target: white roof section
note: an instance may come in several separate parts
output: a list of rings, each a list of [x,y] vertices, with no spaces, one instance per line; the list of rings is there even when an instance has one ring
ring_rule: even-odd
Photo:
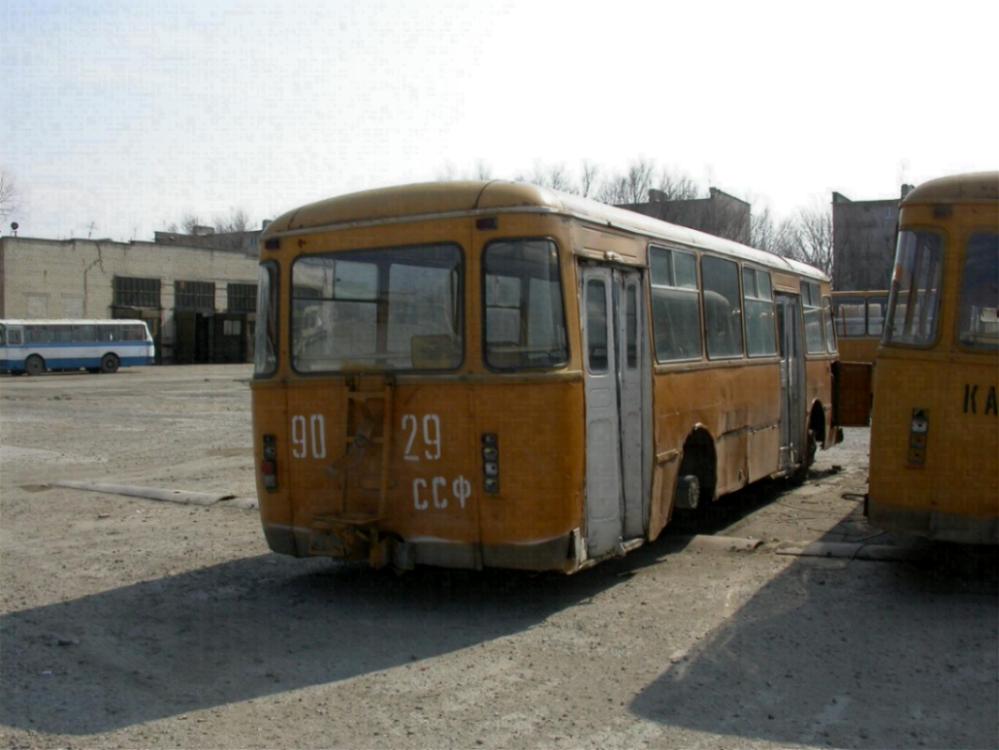
[[[578,196],[524,183],[495,180],[418,183],[351,193],[299,207],[275,219],[262,234],[262,242],[270,237],[299,235],[344,228],[472,216],[486,216],[510,213],[548,213],[569,216],[590,224],[638,234],[650,240],[704,250],[817,280],[828,281],[828,277],[814,267],[706,233]]]

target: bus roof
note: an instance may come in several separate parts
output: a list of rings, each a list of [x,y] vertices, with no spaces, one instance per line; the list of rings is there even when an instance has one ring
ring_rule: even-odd
[[[931,180],[923,183],[911,191],[902,201],[902,206],[924,203],[962,203],[995,202],[999,199],[999,171],[992,171],[954,175]]]
[[[0,319],[0,325],[107,325],[140,324],[145,325],[146,321],[138,319]]]
[[[726,239],[581,197],[528,184],[497,180],[420,183],[358,192],[316,202],[287,212],[270,223],[260,240],[284,234],[403,221],[415,221],[433,217],[452,217],[517,212],[553,213],[570,216],[598,225],[637,233],[653,239],[712,251],[819,280],[828,280],[827,276],[814,267]]]

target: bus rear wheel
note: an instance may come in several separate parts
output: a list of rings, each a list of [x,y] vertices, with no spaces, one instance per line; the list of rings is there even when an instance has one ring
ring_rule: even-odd
[[[45,370],[44,360],[39,355],[30,355],[25,362],[25,370],[28,375],[41,375]]]
[[[119,358],[115,354],[109,353],[102,357],[100,365],[100,371],[103,373],[112,373],[116,372],[120,364]]]

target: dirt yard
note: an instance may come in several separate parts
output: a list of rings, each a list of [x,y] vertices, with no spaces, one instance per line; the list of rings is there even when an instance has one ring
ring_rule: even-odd
[[[268,553],[256,512],[245,507],[254,495],[247,366],[195,366],[131,369],[112,375],[63,374],[0,379],[0,735],[5,748],[102,747],[198,748],[321,747],[370,748],[758,748],[787,747],[906,748],[995,748],[999,742],[999,592],[995,552],[913,544],[869,529],[860,512],[866,481],[866,430],[849,430],[846,443],[820,455],[811,480],[798,490],[770,482],[728,499],[703,524],[675,523],[658,542],[573,577],[423,569],[404,575],[322,560],[297,560]],[[207,505],[164,502],[57,486],[64,480],[208,493]],[[794,553],[811,542],[863,542],[845,557],[821,558]],[[762,539],[755,548],[718,538]],[[863,559],[876,547],[884,561]]]

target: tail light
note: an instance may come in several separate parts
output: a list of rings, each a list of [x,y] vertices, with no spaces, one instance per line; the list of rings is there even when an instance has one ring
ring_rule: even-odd
[[[497,494],[500,488],[499,481],[500,474],[499,465],[499,457],[498,436],[494,433],[483,433],[482,438],[482,451],[484,482],[484,489],[486,493]]]
[[[273,435],[263,435],[262,459],[260,467],[264,487],[268,490],[272,491],[277,489],[277,460],[276,437]]]

